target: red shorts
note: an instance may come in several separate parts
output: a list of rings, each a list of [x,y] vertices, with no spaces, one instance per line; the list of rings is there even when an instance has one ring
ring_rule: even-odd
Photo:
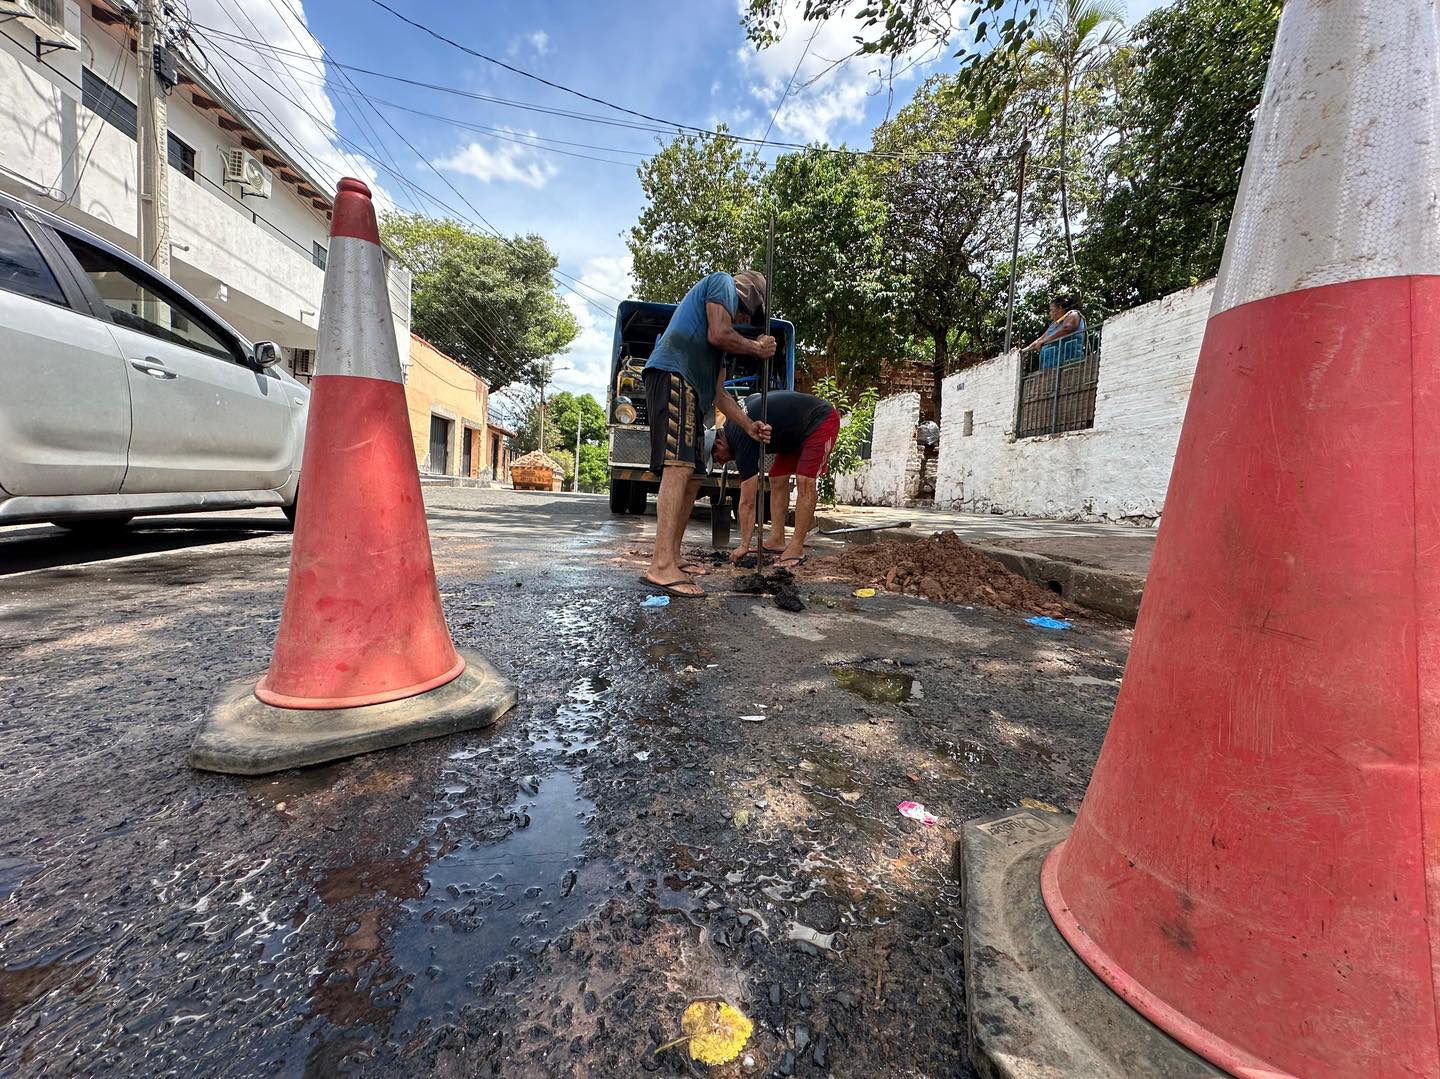
[[[817,479],[825,470],[840,428],[840,416],[833,408],[826,420],[803,443],[797,453],[776,453],[770,474],[773,478],[796,475]]]

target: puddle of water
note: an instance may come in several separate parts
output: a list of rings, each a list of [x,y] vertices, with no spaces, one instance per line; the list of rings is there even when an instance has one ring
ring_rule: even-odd
[[[841,688],[872,701],[887,703],[901,703],[911,699],[914,679],[911,675],[896,671],[877,671],[853,665],[840,665],[830,667],[830,674]]]
[[[293,801],[329,788],[336,783],[345,769],[351,762],[344,761],[286,772],[277,777],[260,777],[240,781],[256,796],[276,803]]]
[[[410,978],[399,991],[400,1000],[393,1024],[404,1032],[457,1013],[461,1003],[474,996],[488,966],[510,954],[541,953],[555,935],[579,920],[602,889],[602,873],[593,867],[578,873],[587,820],[595,806],[578,793],[575,775],[562,769],[544,778],[536,795],[523,797],[510,807],[522,825],[498,843],[467,841],[435,858],[422,869],[421,894],[407,899],[402,923],[383,937],[382,949]]]
[[[986,746],[967,738],[956,741],[945,741],[935,750],[941,759],[941,768],[944,773],[983,793],[990,793],[990,787],[984,780],[986,771],[1000,763],[997,755]]]
[[[567,694],[567,701],[559,707],[552,721],[546,728],[533,732],[530,736],[531,745],[537,751],[556,754],[565,757],[581,754],[597,747],[599,742],[594,729],[601,716],[607,684],[597,677],[588,676],[580,679]]]

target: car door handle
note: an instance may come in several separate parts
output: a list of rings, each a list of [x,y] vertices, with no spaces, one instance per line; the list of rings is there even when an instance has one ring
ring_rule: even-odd
[[[165,380],[175,379],[177,374],[165,367],[163,363],[153,357],[147,357],[143,359],[133,359],[129,361],[132,367],[156,379]]]

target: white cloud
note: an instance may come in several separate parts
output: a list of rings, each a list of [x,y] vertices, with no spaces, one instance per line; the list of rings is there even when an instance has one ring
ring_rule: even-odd
[[[506,51],[509,56],[518,57],[527,51],[538,57],[546,55],[550,51],[548,33],[543,30],[538,30],[524,34],[512,39]]]
[[[392,203],[378,179],[379,173],[365,156],[342,144],[331,131],[336,128],[337,109],[325,86],[326,68],[321,45],[310,31],[301,0],[272,4],[231,5],[218,0],[191,0],[189,8],[195,22],[306,57],[276,53],[197,30],[198,47],[190,51],[202,68],[209,59],[208,72],[253,116],[254,122],[331,192],[339,178],[353,175],[368,182],[382,207]]]
[[[611,317],[604,316],[582,298],[569,291],[565,292],[564,298],[582,330],[558,364],[570,364],[573,370],[559,371],[553,376],[556,388],[578,393],[591,393],[604,407],[609,381],[614,329],[612,300],[602,295],[598,296],[583,287],[588,285],[609,296],[628,297],[631,293],[631,257],[628,252],[622,255],[593,257],[586,262],[579,276],[583,286],[576,286],[598,305],[610,312]]]
[[[462,173],[486,183],[498,181],[519,183],[537,189],[541,188],[558,172],[553,165],[539,157],[535,150],[515,143],[501,143],[492,151],[474,140],[467,145],[434,163],[437,168]]]
[[[757,52],[748,42],[737,51],[741,67],[753,80],[748,91],[759,103],[762,114],[752,134],[762,135],[772,114],[777,117],[770,137],[803,142],[828,142],[836,126],[863,121],[868,100],[876,93],[884,92],[891,69],[889,61],[873,56],[850,56],[856,49],[856,38],[870,33],[853,14],[864,6],[856,1],[842,13],[818,24],[803,21],[804,0],[785,0],[783,17],[786,33],[774,46]],[[912,80],[953,51],[930,44],[896,59],[893,70],[897,81]],[[963,4],[951,15],[957,25],[964,25],[970,4]],[[775,111],[794,72],[794,83],[777,115]],[[738,0],[742,15],[748,6],[746,0]]]

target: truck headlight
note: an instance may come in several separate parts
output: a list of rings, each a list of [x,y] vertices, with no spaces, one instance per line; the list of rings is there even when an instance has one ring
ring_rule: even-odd
[[[615,399],[614,418],[619,424],[633,424],[637,418],[637,412],[633,403],[628,397],[620,396]]]

